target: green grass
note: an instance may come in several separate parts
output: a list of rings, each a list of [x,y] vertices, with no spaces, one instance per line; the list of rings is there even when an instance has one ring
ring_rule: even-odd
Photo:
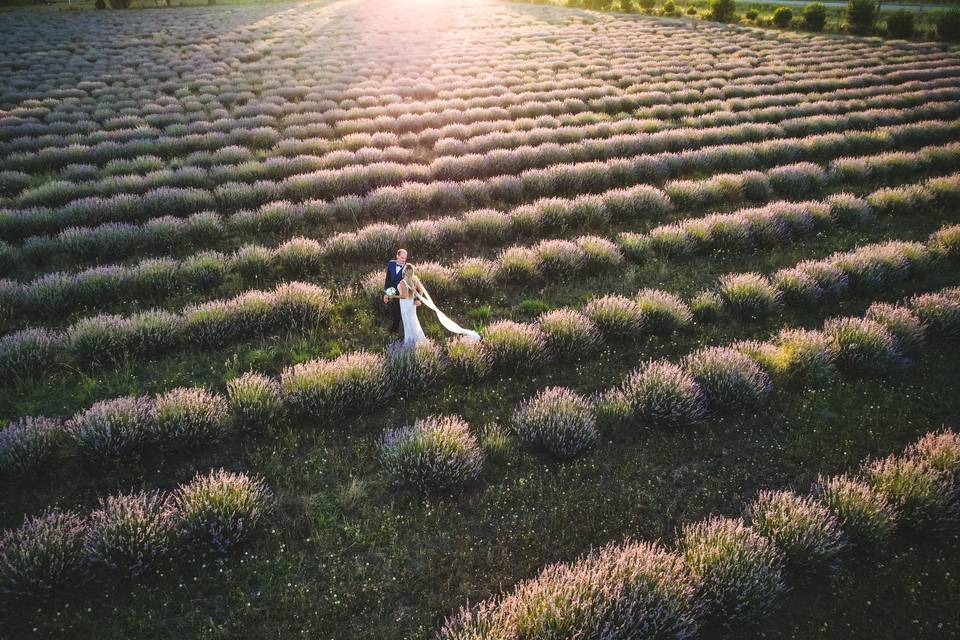
[[[960,419],[960,402],[951,379],[960,357],[955,349],[930,349],[914,367],[891,379],[843,383],[819,390],[779,389],[768,411],[743,419],[719,421],[677,433],[605,431],[591,456],[566,464],[548,464],[518,449],[490,461],[479,487],[459,497],[424,500],[393,491],[375,464],[374,443],[382,428],[412,419],[428,401],[432,410],[468,414],[475,423],[503,421],[516,401],[544,379],[450,390],[374,417],[338,425],[301,426],[269,433],[204,456],[202,463],[260,471],[280,495],[279,517],[262,539],[228,561],[168,567],[140,584],[91,589],[71,595],[68,607],[53,600],[21,610],[0,610],[14,635],[34,626],[51,635],[62,625],[78,637],[211,638],[283,636],[308,630],[312,637],[363,638],[428,638],[438,618],[467,600],[475,601],[537,571],[544,563],[576,557],[584,548],[627,536],[672,541],[677,525],[717,512],[735,515],[760,487],[808,487],[818,472],[833,473],[849,469],[866,457],[896,450],[931,428]],[[882,580],[873,579],[874,565],[851,566],[834,584],[804,589],[788,598],[821,603],[811,620],[798,602],[761,631],[785,639],[816,631],[817,637],[850,638],[847,622],[859,633],[881,620],[888,623],[879,637],[902,637],[915,618],[944,635],[960,630],[945,612],[959,603],[955,572],[946,573],[960,559],[955,540],[910,540],[881,562]],[[19,496],[32,502],[50,491],[84,503],[122,479],[118,476],[97,486],[25,486]],[[601,360],[561,379],[583,391],[605,382],[603,371],[615,368]],[[149,485],[190,476],[187,468],[145,466]],[[871,606],[850,618],[839,606],[869,601]],[[17,507],[6,500],[4,514]]]

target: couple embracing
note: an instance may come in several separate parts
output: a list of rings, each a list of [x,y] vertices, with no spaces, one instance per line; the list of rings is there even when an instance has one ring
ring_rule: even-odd
[[[476,332],[460,327],[437,308],[426,289],[416,274],[414,265],[407,261],[407,251],[399,248],[394,259],[389,261],[386,268],[383,302],[389,306],[392,320],[391,331],[398,331],[402,323],[404,334],[403,345],[412,346],[427,339],[421,327],[417,314],[417,308],[423,305],[435,313],[441,325],[450,332],[478,341],[481,337]]]

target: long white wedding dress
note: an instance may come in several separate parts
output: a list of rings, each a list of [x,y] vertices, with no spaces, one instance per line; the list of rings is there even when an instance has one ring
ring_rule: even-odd
[[[401,298],[399,301],[404,332],[404,346],[411,346],[419,342],[427,339],[418,320],[415,301],[413,297],[406,299]]]
[[[412,346],[418,342],[427,340],[419,322],[415,300],[419,299],[424,305],[435,313],[439,321],[444,328],[453,333],[465,336],[468,340],[479,341],[481,336],[474,331],[462,328],[437,308],[428,292],[422,283],[418,283],[423,293],[415,293],[413,297],[407,299],[401,298],[399,301],[404,332],[404,346]]]

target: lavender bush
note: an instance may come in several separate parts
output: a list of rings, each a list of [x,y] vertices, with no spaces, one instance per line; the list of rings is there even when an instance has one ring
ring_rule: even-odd
[[[83,456],[94,462],[119,462],[137,455],[150,443],[155,422],[156,405],[152,399],[143,397],[122,397],[100,401],[70,419],[66,425],[66,434]]]
[[[325,288],[307,283],[297,282],[290,282],[278,286],[273,291],[269,299],[273,306],[272,313],[279,326],[286,329],[312,330],[327,319],[333,307],[333,300],[330,291]]]
[[[453,268],[456,280],[467,294],[477,297],[488,295],[495,286],[495,279],[496,265],[491,261],[480,258],[464,258],[456,263]]]
[[[686,327],[691,324],[693,315],[690,309],[679,297],[666,292],[654,289],[642,289],[633,297],[643,316],[645,324],[651,331],[659,333],[669,333]]]
[[[827,183],[827,176],[819,166],[811,163],[799,163],[794,165],[778,167],[768,172],[771,183],[776,191],[783,196],[796,199],[809,197],[820,192]]]
[[[732,343],[729,348],[745,356],[751,360],[765,373],[770,377],[782,375],[789,372],[786,367],[788,363],[776,345],[770,342],[751,340],[744,340]]]
[[[896,339],[896,347],[902,352],[914,352],[923,344],[925,337],[925,330],[922,322],[907,308],[886,303],[879,302],[871,304],[864,317],[881,325]]]
[[[119,360],[130,351],[131,341],[128,318],[117,315],[103,314],[80,320],[69,328],[67,334],[67,345],[73,359],[85,368],[92,369]]]
[[[873,489],[886,498],[896,509],[903,525],[915,530],[932,530],[951,527],[957,516],[956,495],[947,476],[921,459],[889,456],[866,464],[864,471],[867,481]]]
[[[283,417],[284,413],[283,397],[279,383],[270,377],[252,372],[248,372],[227,382],[227,398],[230,414],[239,424],[247,428],[262,429],[272,425]]]
[[[0,538],[0,590],[22,595],[44,595],[57,588],[64,586],[82,575],[83,567],[83,547],[86,526],[77,514],[53,510],[25,519],[20,527],[8,530]]]
[[[302,414],[315,417],[331,418],[372,408],[385,402],[389,382],[386,377],[386,368],[383,356],[360,351],[344,355],[332,361],[319,360],[311,361],[289,367],[282,372],[280,382],[285,405]]]
[[[155,401],[152,430],[157,441],[162,443],[165,448],[204,446],[223,437],[229,418],[229,408],[226,398],[199,388],[175,388],[157,397]]]
[[[931,235],[928,241],[928,244],[933,252],[937,255],[953,259],[960,257],[960,223],[942,228]]]
[[[782,329],[775,338],[776,352],[775,368],[795,378],[818,384],[824,383],[834,378],[837,372],[836,365],[838,354],[838,346],[831,336],[821,331],[798,329]]]
[[[583,313],[597,328],[604,337],[609,339],[633,337],[640,333],[644,326],[645,319],[639,304],[633,300],[617,295],[609,295],[599,298],[593,299],[584,306]]]
[[[538,277],[538,256],[534,250],[526,247],[517,246],[508,248],[500,253],[497,258],[497,275],[501,277],[508,282],[526,282],[535,281]]]
[[[705,417],[706,403],[702,390],[692,375],[677,365],[662,360],[648,362],[629,374],[623,383],[609,392],[602,400],[600,410],[604,416],[619,421],[636,422],[644,426],[655,426],[677,427],[698,423]]]
[[[843,532],[853,544],[875,550],[887,545],[895,532],[898,516],[897,512],[887,499],[864,482],[845,475],[832,477],[819,476],[812,493],[836,518]]]
[[[601,637],[614,640],[693,637],[698,630],[700,609],[697,597],[697,582],[683,560],[655,544],[640,542],[606,546],[571,563],[547,566],[536,577],[518,584],[510,593],[480,604],[477,608],[466,607],[446,621],[437,636],[443,640],[488,640],[525,637]]]
[[[490,355],[493,368],[509,372],[532,371],[540,367],[547,359],[547,339],[541,330],[535,325],[522,324],[507,320],[503,320],[489,325],[483,335],[484,348]]]
[[[412,426],[391,430],[386,433],[380,446],[380,457],[385,468],[397,484],[411,487],[422,492],[449,491],[476,479],[481,472],[484,456],[475,439],[470,433],[467,423],[455,416],[436,416],[419,420]]]
[[[63,425],[56,419],[41,417],[27,417],[13,422],[0,431],[0,472],[8,477],[26,476],[43,470],[44,466],[51,461],[57,450],[57,446],[63,431]]]
[[[799,271],[808,275],[813,278],[824,296],[836,298],[846,293],[849,287],[849,277],[836,266],[826,261],[804,261],[797,264],[795,268]]]
[[[48,371],[62,355],[65,341],[63,335],[58,332],[42,328],[29,328],[0,337],[0,370],[9,376],[22,377],[36,375]]]
[[[296,278],[304,277],[318,272],[322,266],[323,249],[320,243],[309,238],[296,237],[286,241],[277,248],[274,253],[274,258],[283,269],[284,273]]]
[[[446,357],[449,363],[450,369],[457,379],[469,384],[480,381],[488,376],[492,368],[492,359],[483,342],[479,342],[463,336],[458,336],[448,340],[445,346]]]
[[[543,277],[553,280],[569,280],[582,271],[587,263],[588,255],[582,248],[575,243],[563,240],[546,240],[541,242],[533,248],[535,259],[536,269]]]
[[[839,523],[829,510],[809,497],[803,497],[788,491],[761,491],[749,508],[751,527],[759,534],[771,540],[783,554],[787,564],[793,571],[803,574],[835,569],[847,543]]]
[[[715,320],[720,316],[723,309],[723,301],[718,294],[712,291],[704,291],[697,294],[691,301],[690,306],[691,312],[696,320],[703,322],[709,322]]]
[[[129,319],[127,326],[131,350],[138,355],[148,356],[154,356],[172,351],[179,346],[183,335],[183,322],[180,316],[162,310],[152,310],[134,314]]]
[[[960,334],[960,298],[942,292],[923,294],[910,298],[909,306],[914,315],[920,319],[926,332],[936,336],[955,336]]]
[[[751,273],[728,274],[719,278],[718,293],[725,308],[740,316],[751,318],[759,318],[769,315],[778,311],[781,304],[781,294],[761,274]]]
[[[711,408],[717,410],[727,410],[753,407],[762,401],[772,388],[770,378],[751,358],[733,349],[724,347],[713,347],[698,351],[687,357],[684,363],[686,369],[696,382]]]
[[[950,478],[960,490],[960,485],[956,485],[960,477],[960,436],[951,430],[945,430],[938,432],[930,432],[906,449],[905,455],[909,458],[919,460],[928,466]]]
[[[808,273],[796,268],[778,270],[771,278],[773,286],[779,291],[785,302],[792,304],[807,304],[819,300],[824,294],[816,279]]]
[[[547,452],[557,458],[562,459],[571,458],[582,453],[593,446],[597,438],[592,405],[587,399],[569,389],[561,387],[550,387],[520,404],[514,413],[511,423],[511,428],[515,436],[526,445]]]
[[[171,501],[176,511],[176,522],[179,533],[188,540],[212,552],[220,554],[225,553],[247,538],[271,510],[273,505],[273,495],[261,480],[251,478],[244,474],[230,472],[220,469],[205,475],[199,474],[189,483],[178,488]]]
[[[545,338],[550,353],[562,359],[575,359],[593,352],[599,347],[601,340],[599,332],[593,323],[584,315],[576,311],[568,309],[559,309],[542,314],[537,321],[539,327]]]
[[[85,554],[95,564],[102,565],[131,577],[139,576],[151,568],[157,560],[170,552],[176,521],[167,497],[157,492],[110,496],[101,500],[98,508],[90,514],[85,539]]]
[[[717,517],[712,517],[704,521],[684,526],[679,541],[680,554],[700,582],[699,594],[707,604],[709,613],[729,625],[755,622],[770,614],[778,598],[787,590],[783,575],[783,557],[774,544],[737,520]]]
[[[624,261],[624,256],[615,243],[597,236],[581,236],[575,240],[576,246],[583,255],[583,269],[588,272],[608,272],[613,269],[620,267]]]
[[[404,396],[427,389],[439,381],[446,372],[447,362],[444,357],[443,349],[432,341],[422,341],[410,346],[400,342],[389,345],[386,350],[386,376],[395,393]]]
[[[837,361],[839,365],[853,372],[865,375],[876,375],[901,364],[902,360],[895,338],[879,323],[868,319],[847,317],[828,320],[824,325],[824,332],[837,344]]]

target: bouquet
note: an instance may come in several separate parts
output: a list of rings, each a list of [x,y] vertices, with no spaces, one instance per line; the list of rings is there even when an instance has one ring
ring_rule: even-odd
[[[390,287],[385,290],[384,294],[387,296],[392,298],[398,294],[397,290],[393,287]]]

